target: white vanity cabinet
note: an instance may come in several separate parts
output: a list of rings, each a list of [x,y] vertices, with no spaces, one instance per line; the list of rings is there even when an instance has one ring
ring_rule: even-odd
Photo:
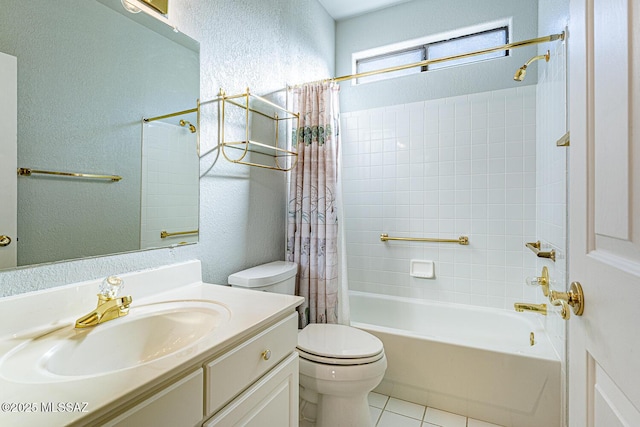
[[[181,263],[122,275],[135,302],[128,315],[86,331],[79,337],[74,328],[77,317],[95,306],[95,291],[100,285],[99,279],[8,298],[0,298],[0,312],[17,321],[0,324],[0,398],[18,408],[29,408],[30,412],[0,411],[0,426],[24,427],[39,426],[181,427],[240,426],[255,425],[281,427],[298,426],[298,368],[296,307],[304,300],[300,297],[240,289],[203,283],[199,260]],[[61,373],[49,360],[63,348],[81,362],[71,366],[69,373]],[[77,402],[83,410],[54,410],[49,402]],[[106,352],[104,342],[116,342]],[[14,329],[18,324],[25,328],[18,334]],[[78,339],[95,333],[94,339]],[[180,332],[172,335],[174,326]]]

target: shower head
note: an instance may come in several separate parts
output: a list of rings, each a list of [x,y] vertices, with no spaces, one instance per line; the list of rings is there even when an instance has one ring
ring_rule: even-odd
[[[548,62],[550,58],[550,52],[551,51],[547,50],[546,54],[536,56],[530,59],[521,67],[517,70],[514,76],[514,80],[519,82],[523,81],[526,76],[526,70],[529,65],[537,60],[545,59],[546,62]]]
[[[179,122],[181,126],[188,126],[191,133],[195,133],[196,131],[196,127],[188,121],[183,120],[179,120],[181,121]]]
[[[514,76],[514,80],[519,82],[523,81],[526,75],[526,66],[521,66],[516,72]]]

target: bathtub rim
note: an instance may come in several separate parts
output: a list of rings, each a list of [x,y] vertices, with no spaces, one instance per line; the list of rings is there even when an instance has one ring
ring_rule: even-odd
[[[397,334],[405,337],[428,340],[457,347],[468,348],[505,354],[514,355],[521,357],[547,360],[561,362],[560,356],[553,347],[551,340],[542,323],[539,319],[524,318],[518,319],[529,324],[535,335],[536,345],[527,348],[527,352],[519,350],[510,351],[500,348],[493,348],[489,346],[479,346],[437,336],[426,335],[411,331],[358,321],[354,321],[351,317],[350,326],[366,330],[377,330],[381,332]],[[361,291],[348,290],[349,297],[357,296],[396,301],[398,302],[428,306],[435,305],[447,307],[458,310],[475,311],[494,314],[499,313],[508,317],[516,317],[514,312],[505,309],[477,306],[457,303],[420,299]]]

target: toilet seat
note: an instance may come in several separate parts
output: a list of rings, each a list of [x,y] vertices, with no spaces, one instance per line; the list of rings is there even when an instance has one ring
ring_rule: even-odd
[[[350,366],[367,364],[375,362],[382,358],[385,354],[381,352],[377,355],[366,358],[334,358],[318,356],[304,351],[299,348],[296,348],[300,358],[317,363],[332,365]]]
[[[299,332],[297,349],[301,358],[317,363],[333,365],[359,365],[372,363],[381,359],[384,355],[382,342],[376,337],[364,331],[348,326],[332,324],[310,324]]]

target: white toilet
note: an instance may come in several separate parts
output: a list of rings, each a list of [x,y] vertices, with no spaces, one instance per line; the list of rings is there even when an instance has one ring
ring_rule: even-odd
[[[315,417],[316,427],[352,426],[357,427],[371,425],[368,401],[368,395],[382,380],[387,364],[382,343],[377,337],[358,329],[343,325],[325,324],[311,324],[299,331],[297,350],[299,354],[301,413],[306,419]],[[264,291],[291,294],[295,293],[295,276],[297,272],[297,264],[290,262],[277,261],[261,265],[230,275],[228,281],[230,285]],[[309,408],[316,404],[315,416]]]

